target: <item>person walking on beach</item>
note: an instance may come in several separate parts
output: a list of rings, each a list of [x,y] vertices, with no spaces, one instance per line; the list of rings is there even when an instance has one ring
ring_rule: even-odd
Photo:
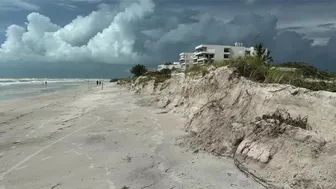
[[[97,85],[97,87],[99,83],[98,80],[96,81]]]

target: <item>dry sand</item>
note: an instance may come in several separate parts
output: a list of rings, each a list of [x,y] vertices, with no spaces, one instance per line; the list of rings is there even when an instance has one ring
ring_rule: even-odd
[[[176,145],[175,138],[183,135],[182,129],[184,124],[179,115],[161,114],[162,110],[140,106],[138,102],[140,97],[112,84],[106,84],[103,90],[94,86],[86,86],[79,88],[22,100],[8,101],[2,101],[0,105],[0,189],[119,189],[125,186],[131,189],[155,188],[159,189],[206,188],[241,188],[258,189],[262,187],[238,171],[230,159],[225,159],[201,153],[195,154]]]

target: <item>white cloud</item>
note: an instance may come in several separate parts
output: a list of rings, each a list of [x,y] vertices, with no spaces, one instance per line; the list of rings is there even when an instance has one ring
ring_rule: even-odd
[[[22,37],[25,31],[25,28],[15,25],[10,25],[12,26],[8,27],[6,34],[7,40],[1,45],[1,49],[3,52],[10,53],[13,51],[18,52],[20,53],[21,49],[22,45],[23,47]]]
[[[330,37],[326,37],[328,38],[315,38],[313,43],[312,46],[323,46],[327,44],[330,39]]]
[[[116,15],[106,10],[101,10],[97,12],[93,12],[85,17],[79,16],[69,24],[62,28],[52,23],[49,18],[38,13],[32,13],[27,16],[27,28],[23,28],[15,25],[10,26],[7,31],[7,38],[0,50],[0,58],[10,60],[17,59],[19,55],[21,59],[28,58],[42,58],[57,61],[73,61],[94,60],[99,62],[112,63],[121,63],[128,62],[142,56],[137,53],[133,52],[133,46],[135,42],[135,33],[130,29],[132,25],[154,11],[154,3],[150,0],[139,0],[139,2],[134,3],[121,12]]]
[[[146,0],[140,0],[140,3],[135,3],[125,9],[125,11],[117,14],[109,27],[100,32],[90,40],[87,47],[91,50],[94,57],[102,57],[106,61],[111,58],[116,57],[123,57],[123,55],[127,55],[134,59],[138,57],[137,53],[133,53],[132,50],[136,37],[133,31],[129,29],[138,19],[143,19],[145,15],[154,11],[154,5],[152,1]]]
[[[30,62],[55,63],[64,62],[68,63],[74,62],[122,64],[133,63],[150,63],[162,61],[176,61],[179,52],[193,50],[195,46],[201,43],[230,44],[239,41],[247,45],[252,45],[258,42],[262,42],[271,49],[276,62],[287,61],[315,61],[313,54],[327,52],[336,47],[336,34],[330,42],[324,41],[328,45],[318,48],[311,45],[321,44],[321,42],[311,40],[297,32],[279,28],[278,20],[276,16],[268,14],[261,15],[253,14],[238,15],[228,21],[224,21],[207,14],[203,14],[204,11],[177,10],[173,11],[160,8],[156,9],[152,0],[133,0],[116,7],[122,12],[113,12],[108,4],[100,4],[97,11],[94,11],[86,16],[79,16],[63,27],[55,24],[46,16],[36,13],[28,14],[26,27],[11,25],[6,32],[6,40],[0,47],[0,65],[16,62]],[[324,32],[327,30],[322,28],[316,32]],[[254,37],[260,33],[258,40]],[[311,25],[305,25],[305,27],[313,27]],[[314,26],[318,23],[314,22]]]
[[[65,26],[56,32],[55,31],[55,35],[59,37],[63,40],[71,45],[75,46],[84,45],[94,36],[99,32],[108,27],[114,19],[115,13],[108,11],[102,10],[100,11],[95,11],[88,15],[89,16],[82,17],[84,16],[79,16],[70,23]]]

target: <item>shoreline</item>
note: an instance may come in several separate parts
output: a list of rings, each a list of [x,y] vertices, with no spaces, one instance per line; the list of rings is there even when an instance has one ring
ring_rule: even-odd
[[[91,82],[89,86],[87,83],[82,83],[84,84],[79,84],[72,87],[59,89],[51,92],[45,92],[43,93],[30,96],[26,96],[14,99],[8,99],[0,100],[2,102],[12,101],[29,100],[35,100],[39,98],[43,98],[54,95],[61,95],[62,93],[69,92],[73,92],[74,89],[75,91],[80,90],[85,91],[86,86],[89,89],[96,87],[96,85],[92,83]],[[47,89],[49,88],[44,88]]]
[[[88,83],[70,83],[74,85],[75,86],[70,86],[63,84],[62,86],[58,86],[61,88],[54,89],[56,88],[45,86],[44,88],[40,88],[36,86],[35,88],[26,88],[22,87],[22,90],[19,92],[14,93],[13,95],[23,95],[19,97],[10,98],[10,97],[7,99],[0,99],[1,102],[12,101],[23,99],[32,99],[42,97],[45,95],[51,95],[56,94],[60,92],[64,92],[85,86]],[[45,90],[52,90],[51,92],[47,91],[45,92],[41,92]],[[11,91],[6,91],[6,93],[11,93]],[[92,83],[89,84],[93,85]]]

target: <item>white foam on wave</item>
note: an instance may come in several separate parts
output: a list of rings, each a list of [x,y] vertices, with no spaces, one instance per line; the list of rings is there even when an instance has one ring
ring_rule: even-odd
[[[5,86],[21,84],[38,84],[46,81],[49,83],[68,83],[83,82],[89,80],[87,79],[59,79],[41,78],[22,78],[18,79],[6,78],[0,78],[0,86]]]

